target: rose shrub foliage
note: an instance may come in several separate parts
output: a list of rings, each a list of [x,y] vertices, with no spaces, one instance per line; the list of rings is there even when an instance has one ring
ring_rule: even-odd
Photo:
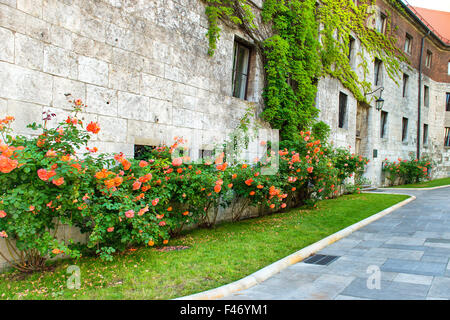
[[[175,157],[175,151],[183,146],[183,138],[176,138],[171,146],[160,146],[143,154],[140,159],[128,159],[122,154],[97,154],[97,148],[86,147],[92,135],[102,130],[95,121],[85,125],[79,118],[79,113],[86,107],[80,99],[72,101],[74,114],[53,128],[46,127],[54,114],[44,113],[43,125],[33,123],[28,126],[36,131],[35,137],[11,136],[10,122],[14,120],[11,116],[0,121],[0,130],[4,141],[0,145],[0,237],[7,240],[9,255],[1,253],[13,266],[22,271],[31,271],[44,268],[46,258],[62,254],[75,258],[81,255],[81,250],[99,255],[102,259],[111,260],[114,253],[141,245],[156,246],[165,244],[186,226],[196,223],[202,226],[211,226],[215,224],[219,208],[231,207],[234,220],[238,220],[247,208],[258,207],[274,212],[299,203],[314,204],[319,200],[337,196],[339,187],[346,179],[363,170],[368,160],[352,154],[347,150],[333,148],[325,142],[314,138],[310,131],[301,132],[297,141],[282,141],[278,155],[268,151],[266,157],[252,164],[244,163],[229,165],[224,152],[211,159],[203,159],[198,163],[190,163],[189,157]],[[78,244],[71,240],[61,240],[57,232],[60,225],[76,226],[87,235],[87,244]],[[279,156],[279,170],[274,175],[264,175],[262,169],[274,156]]]
[[[391,185],[400,184],[407,184],[414,183],[429,179],[431,174],[432,164],[430,160],[426,158],[420,159],[404,159],[398,158],[398,161],[394,161],[392,162],[387,159],[386,158],[383,164],[383,170],[385,174]]]

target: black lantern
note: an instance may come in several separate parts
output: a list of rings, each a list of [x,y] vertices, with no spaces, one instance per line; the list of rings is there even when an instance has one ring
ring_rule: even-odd
[[[365,96],[375,93],[376,91],[381,90],[380,93],[380,95],[375,102],[375,107],[377,111],[381,111],[384,105],[384,99],[382,97],[382,93],[384,89],[384,87],[380,87],[375,90],[369,93],[366,93]]]
[[[377,111],[381,111],[384,105],[384,99],[382,99],[381,94],[380,96],[376,101],[376,109]]]

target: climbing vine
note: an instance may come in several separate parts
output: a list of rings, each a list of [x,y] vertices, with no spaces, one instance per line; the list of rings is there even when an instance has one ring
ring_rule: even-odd
[[[393,35],[390,20],[390,12],[386,12],[387,20],[383,34],[376,30],[374,20],[376,16],[375,0],[360,0],[356,6],[352,0],[322,0],[319,6],[315,0],[265,0],[261,8],[251,0],[202,0],[207,4],[206,13],[209,23],[209,29],[207,35],[209,39],[209,54],[213,55],[216,48],[216,43],[221,31],[219,21],[240,27],[252,39],[264,63],[265,75],[265,86],[263,95],[265,106],[262,117],[271,124],[273,128],[280,129],[282,139],[296,139],[299,129],[310,128],[315,124],[319,112],[315,105],[318,80],[327,75],[337,79],[361,102],[366,102],[365,93],[372,91],[371,82],[367,80],[370,70],[367,56],[380,59],[388,76],[396,82],[400,74],[400,63],[408,61],[406,57],[396,46],[396,39]],[[357,67],[361,68],[363,76],[359,77],[349,59],[351,38],[359,39],[361,47],[357,55],[360,62]],[[388,3],[397,8],[396,1],[389,0]]]

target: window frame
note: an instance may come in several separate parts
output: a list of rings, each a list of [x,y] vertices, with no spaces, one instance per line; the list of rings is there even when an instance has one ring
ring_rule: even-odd
[[[382,67],[382,60],[378,58],[375,58],[374,65],[374,85],[376,86],[381,85],[382,81],[381,77]]]
[[[422,142],[424,146],[427,146],[428,144],[428,124],[423,124],[423,133]]]
[[[380,114],[380,137],[381,139],[385,139],[386,138],[388,122],[388,112],[382,110]]]
[[[377,30],[379,33],[384,34],[385,34],[386,30],[387,22],[387,15],[382,12],[380,12],[379,17],[380,25],[377,25]],[[380,29],[379,31],[378,27],[380,27]]]
[[[449,147],[450,149],[450,127],[445,127],[444,132],[444,147]]]
[[[429,86],[425,85],[424,86],[424,100],[423,102],[425,107],[429,107],[429,103],[430,91]]]
[[[232,96],[239,99],[247,100],[248,96],[248,90],[249,78],[251,63],[252,47],[246,43],[236,38],[234,40],[233,58],[232,81]],[[242,91],[242,85],[246,86],[245,87],[244,92],[244,97],[237,96],[236,92],[237,70],[236,65],[240,48],[244,48],[244,49],[248,50],[248,57],[246,63],[247,67],[247,71],[245,75],[245,73],[241,73],[241,78],[243,74],[246,78],[245,82],[241,83],[240,92]]]
[[[412,44],[413,38],[410,34],[406,33],[405,35],[405,39],[404,52],[410,55],[412,54]],[[408,47],[406,47],[407,42],[408,40]]]
[[[353,49],[355,48],[353,48],[355,43],[355,38],[351,36],[349,38],[349,46],[348,44],[349,48],[348,59],[351,64]]]
[[[402,120],[402,142],[407,142],[408,140],[408,127],[409,119],[405,117],[403,117]]]
[[[403,73],[403,79],[402,96],[403,98],[407,97],[407,87],[409,79],[409,75],[405,73]]]
[[[433,54],[432,51],[428,50],[427,50],[426,54],[425,65],[427,68],[431,68],[432,66],[432,58]]]
[[[348,99],[348,95],[342,92],[339,92],[338,121],[338,128],[346,129],[347,125],[347,117]]]
[[[450,112],[450,92],[447,92],[446,95],[446,105],[445,110],[446,112]]]

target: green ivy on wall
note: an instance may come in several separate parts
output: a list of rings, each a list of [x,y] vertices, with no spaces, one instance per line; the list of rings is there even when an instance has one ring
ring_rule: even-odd
[[[253,40],[264,64],[265,72],[265,82],[264,95],[265,107],[261,117],[271,124],[273,128],[280,129],[281,139],[295,139],[301,129],[310,128],[315,124],[319,112],[315,105],[318,79],[327,75],[337,79],[353,94],[358,101],[367,102],[364,93],[371,91],[371,84],[367,79],[370,63],[364,57],[368,54],[383,61],[388,76],[396,82],[400,74],[400,63],[407,60],[405,56],[396,46],[396,39],[392,34],[389,11],[384,35],[369,26],[376,14],[373,0],[360,0],[357,7],[352,0],[321,0],[320,5],[314,0],[264,0],[262,8],[258,8],[251,0],[203,0],[206,4],[206,13],[209,23],[208,35],[209,43],[209,54],[213,56],[220,33],[219,20],[238,26]],[[352,36],[362,43],[358,54],[363,75],[360,79],[349,62],[349,42]],[[396,9],[395,0],[388,0]],[[254,13],[260,11],[260,18]],[[270,33],[264,32],[269,27]]]

